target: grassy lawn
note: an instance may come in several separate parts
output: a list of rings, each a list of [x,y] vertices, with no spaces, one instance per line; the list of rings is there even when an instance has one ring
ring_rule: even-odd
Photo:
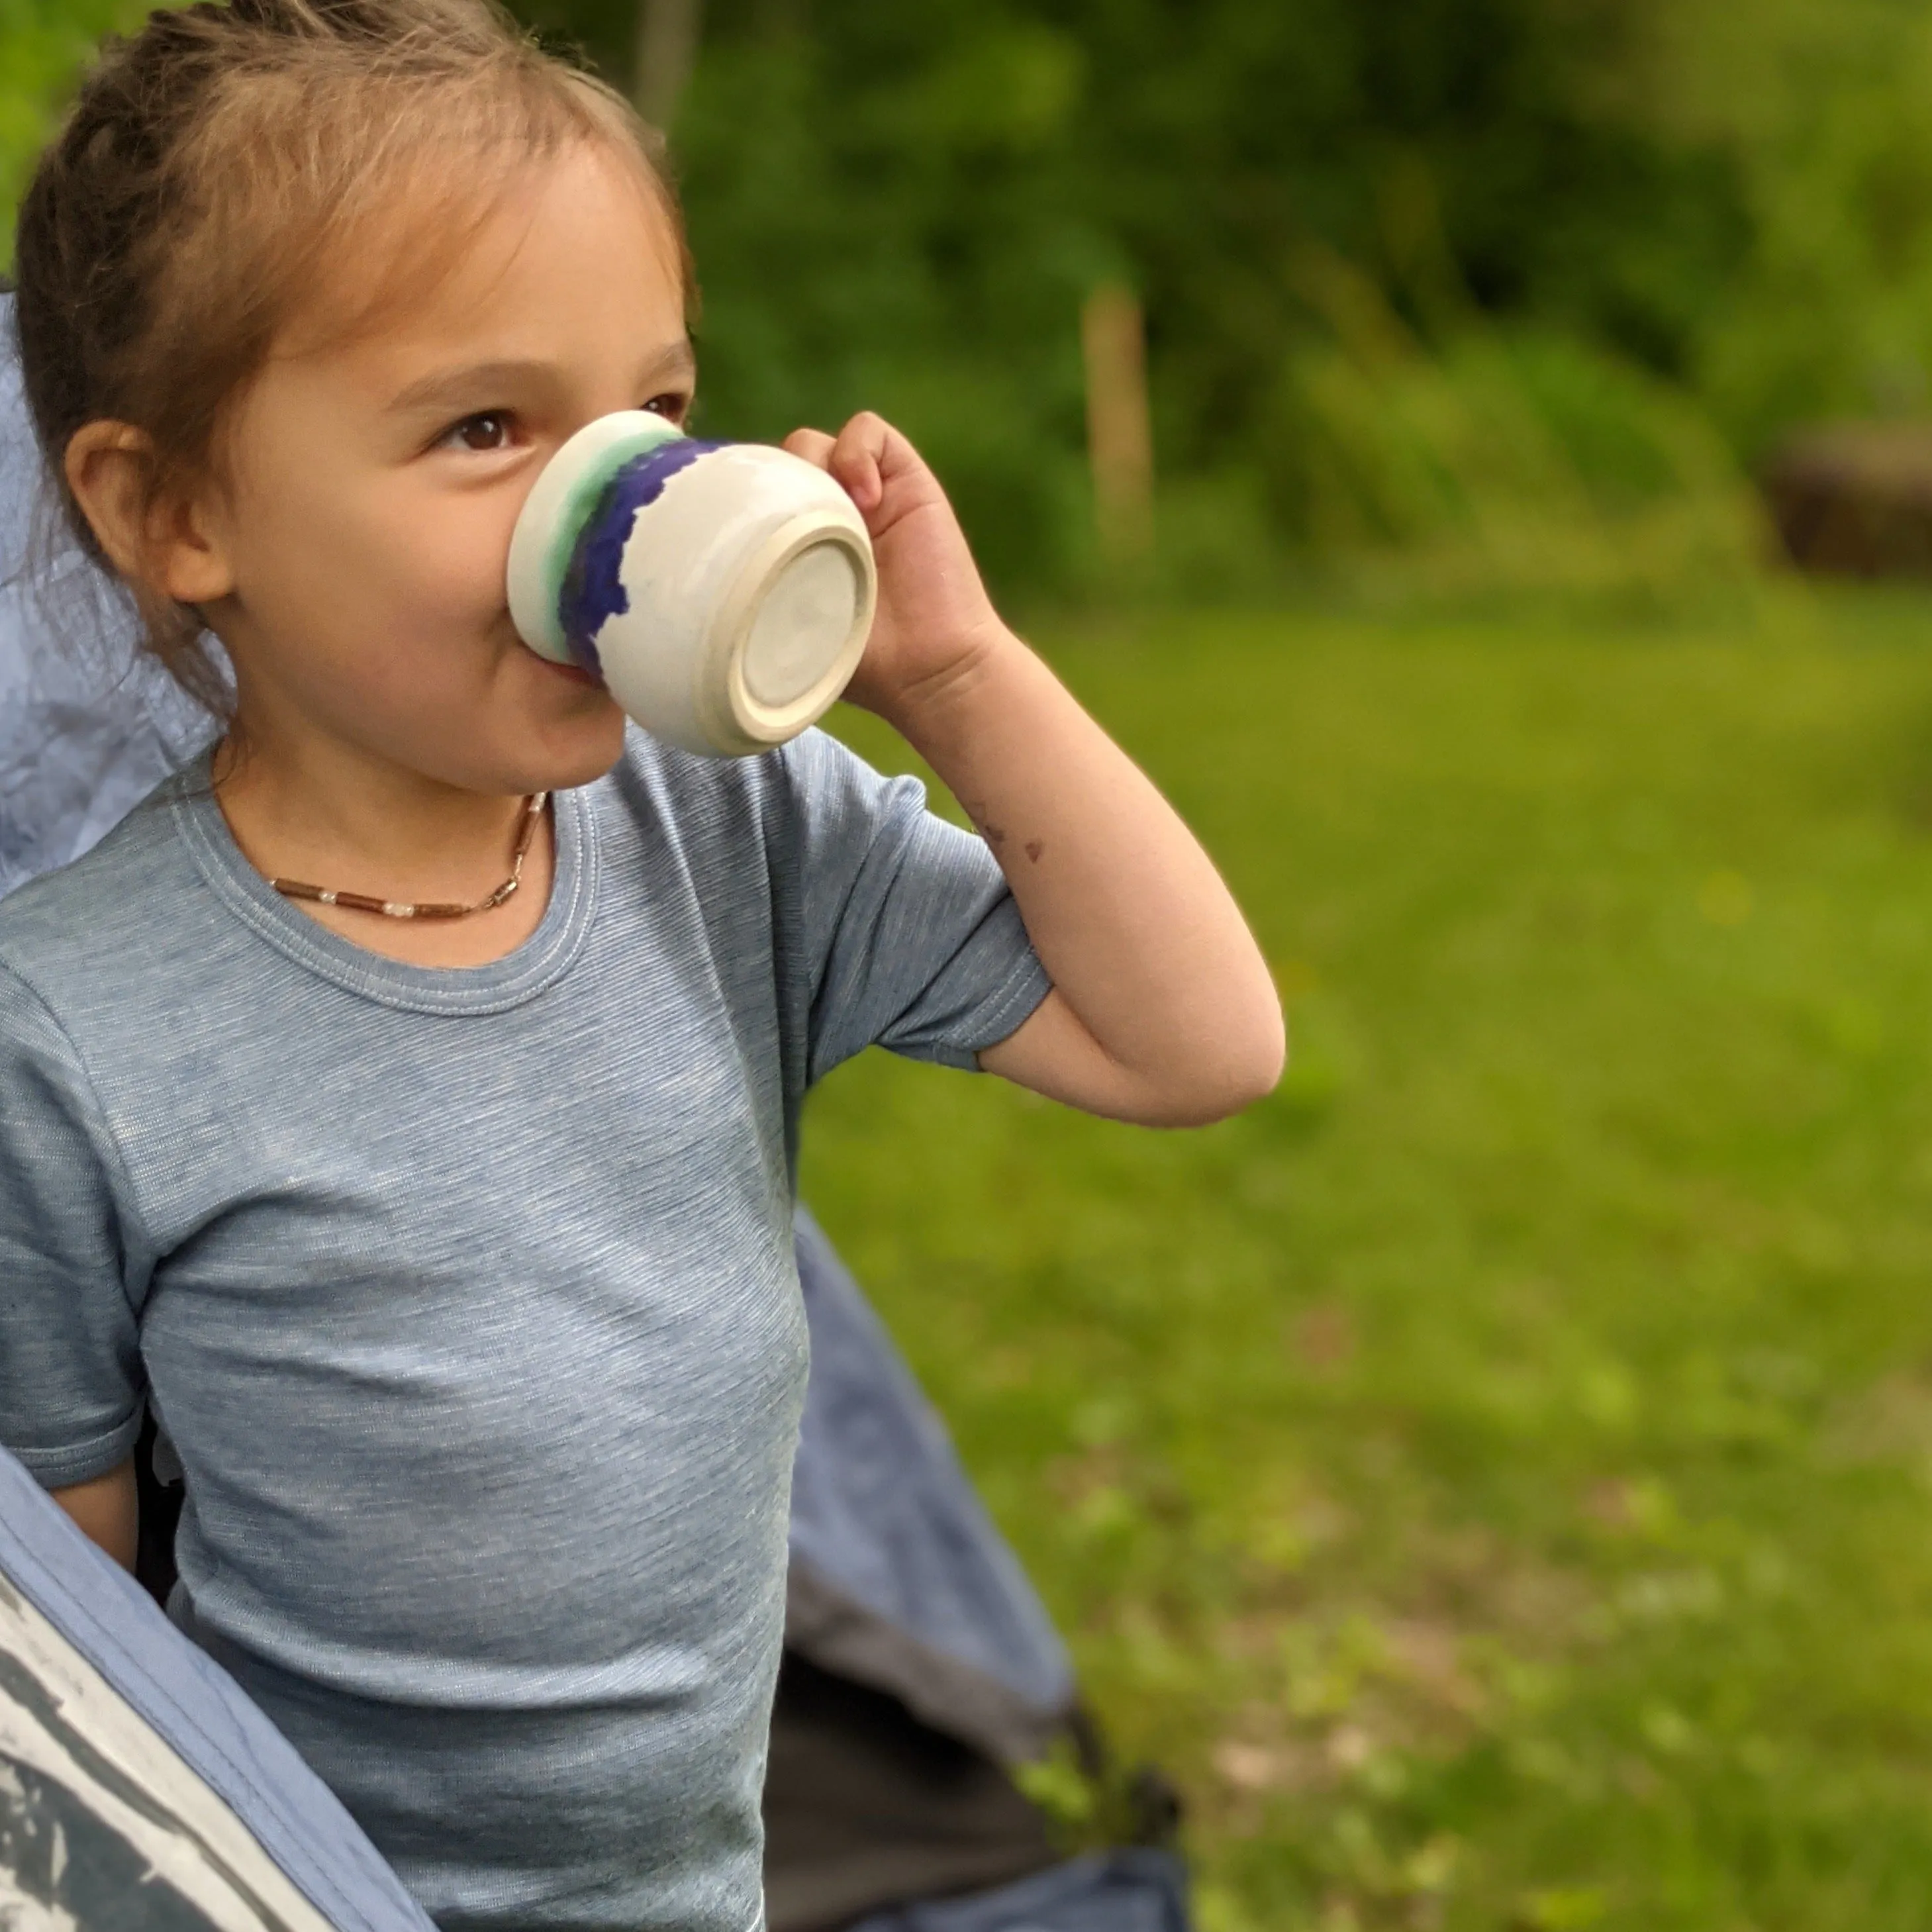
[[[1831,602],[1736,636],[1228,617],[1048,640],[1072,684],[1171,793],[1222,863],[1260,932],[1289,1006],[1296,1062],[1271,1102],[1210,1132],[1163,1136],[1084,1120],[998,1086],[868,1056],[826,1084],[808,1126],[806,1190],[950,1418],[969,1463],[1070,1636],[1094,1702],[1124,1752],[1165,1764],[1186,1792],[1208,1932],[1385,1927],[1901,1932],[1932,1915],[1932,604]],[[869,719],[844,724],[881,763],[896,755]]]

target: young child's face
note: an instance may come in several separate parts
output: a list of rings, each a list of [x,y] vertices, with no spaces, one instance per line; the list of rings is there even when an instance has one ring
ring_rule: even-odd
[[[616,410],[650,408],[681,419],[692,391],[677,248],[664,213],[615,160],[585,147],[564,154],[492,217],[456,271],[422,302],[362,338],[311,350],[296,339],[272,358],[237,411],[228,451],[230,484],[208,514],[233,589],[202,608],[238,664],[243,727],[274,754],[321,734],[375,759],[465,790],[509,794],[586,782],[611,766],[621,751],[622,716],[600,685],[530,652],[513,629],[506,602],[505,567],[512,526],[538,470],[560,443],[588,420]]]

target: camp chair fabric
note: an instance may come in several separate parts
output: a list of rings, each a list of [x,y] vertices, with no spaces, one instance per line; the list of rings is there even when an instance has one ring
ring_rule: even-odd
[[[1186,1932],[1188,1924],[1185,1870],[1178,1858],[1162,1851],[1133,1849],[1079,1858],[1012,1886],[970,1898],[921,1903],[867,1917],[850,1932]]]
[[[70,543],[60,544],[28,419],[12,337],[12,296],[0,296],[0,895],[86,850],[209,736],[209,721],[146,655],[136,652],[132,607]],[[46,568],[29,573],[28,563],[38,558]]]
[[[173,1628],[135,1581],[94,1546],[15,1459],[0,1451],[0,1923],[13,1932],[434,1932],[428,1921],[340,1804],[227,1674]]]
[[[820,1665],[898,1696],[914,1714],[1004,1762],[1037,1756],[1065,1724],[1075,1700],[1067,1654],[1042,1604],[980,1502],[944,1429],[872,1308],[808,1211],[800,1209],[796,1243],[813,1352],[792,1497],[787,1642]]]
[[[772,1932],[830,1932],[879,1906],[994,1886],[1053,1865],[1056,1858],[1042,1816],[1012,1782],[1010,1767],[1042,1754],[1066,1728],[1074,1711],[1074,1682],[1063,1646],[1022,1570],[981,1505],[943,1426],[862,1293],[808,1212],[796,1215],[797,1258],[813,1352],[792,1500],[785,1652],[774,1711],[765,1797],[766,1905]]]

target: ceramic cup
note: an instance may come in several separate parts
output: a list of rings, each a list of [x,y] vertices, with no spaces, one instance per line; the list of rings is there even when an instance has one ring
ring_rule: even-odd
[[[824,471],[776,447],[696,440],[654,413],[625,411],[593,420],[564,443],[538,476],[514,526],[507,566],[509,611],[520,637],[538,654],[598,676],[628,714],[656,736],[694,753],[718,756],[755,754],[798,735],[830,708],[857,668],[876,604],[876,574],[868,535],[849,496]]]

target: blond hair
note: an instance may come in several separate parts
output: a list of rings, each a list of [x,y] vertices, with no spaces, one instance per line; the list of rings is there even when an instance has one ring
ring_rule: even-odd
[[[364,326],[453,267],[466,242],[533,163],[583,142],[601,146],[633,164],[671,220],[688,304],[695,296],[688,254],[658,140],[614,88],[541,48],[492,0],[202,0],[152,15],[138,34],[107,39],[57,135],[41,156],[20,209],[16,250],[16,322],[26,398],[64,521],[88,555],[108,562],[64,475],[68,441],[86,422],[116,419],[144,431],[154,452],[143,487],[150,506],[172,486],[219,472],[221,435],[233,409],[296,317],[346,332]],[[146,645],[188,692],[218,712],[227,709],[220,674],[203,649],[201,616],[140,581],[130,581]]]

